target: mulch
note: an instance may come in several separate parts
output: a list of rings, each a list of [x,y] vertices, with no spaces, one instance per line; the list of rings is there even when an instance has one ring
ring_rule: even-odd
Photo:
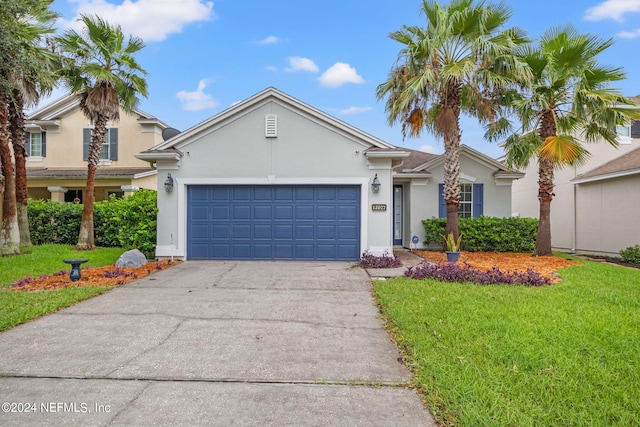
[[[531,269],[557,283],[559,280],[557,273],[559,269],[575,265],[579,265],[579,262],[554,256],[547,256],[535,257],[530,254],[524,253],[505,253],[483,252],[471,252],[461,251],[458,264],[467,263],[473,267],[482,270],[491,270],[495,266],[504,272],[517,271],[524,272]],[[446,254],[442,252],[416,250],[414,252],[428,261],[435,263],[442,263],[446,262]]]
[[[170,267],[179,264],[180,261],[163,260],[146,263],[146,265],[138,268],[117,268],[113,265],[109,266],[93,268],[81,268],[81,278],[73,283],[69,276],[69,271],[62,270],[52,275],[43,276],[36,278],[27,277],[14,283],[10,288],[15,291],[31,291],[50,290],[75,287],[88,286],[102,287],[103,286],[119,286],[147,276],[153,273]]]

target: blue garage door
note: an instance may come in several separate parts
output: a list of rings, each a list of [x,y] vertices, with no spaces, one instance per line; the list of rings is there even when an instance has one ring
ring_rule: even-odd
[[[354,186],[188,186],[188,259],[197,260],[214,259],[261,260],[357,260],[360,256],[360,187]]]

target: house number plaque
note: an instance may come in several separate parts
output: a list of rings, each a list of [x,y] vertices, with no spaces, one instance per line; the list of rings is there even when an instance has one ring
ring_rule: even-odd
[[[386,211],[387,209],[387,205],[385,204],[372,204],[372,211]]]

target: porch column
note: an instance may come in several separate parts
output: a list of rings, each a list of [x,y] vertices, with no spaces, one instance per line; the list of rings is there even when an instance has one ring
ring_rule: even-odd
[[[51,192],[51,200],[57,202],[65,202],[65,194],[68,190],[67,188],[59,186],[50,186],[46,188]]]

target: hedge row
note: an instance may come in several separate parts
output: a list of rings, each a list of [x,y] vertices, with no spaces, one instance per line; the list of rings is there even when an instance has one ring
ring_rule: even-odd
[[[538,224],[538,219],[513,217],[509,218],[481,217],[477,218],[459,218],[459,229],[463,236],[462,240],[461,249],[469,251],[503,252],[530,252],[534,251]],[[425,229],[425,245],[435,244],[442,245],[445,230],[446,218],[433,218],[422,221]]]
[[[126,249],[138,249],[148,256],[154,256],[156,242],[157,206],[157,195],[155,191],[142,189],[127,197],[119,199],[114,198],[94,204],[94,226],[95,242],[97,246],[110,247],[122,247]],[[28,206],[28,213],[31,239],[33,244],[53,243],[73,245],[77,244],[83,208],[81,204],[52,202],[47,200],[30,200]]]

